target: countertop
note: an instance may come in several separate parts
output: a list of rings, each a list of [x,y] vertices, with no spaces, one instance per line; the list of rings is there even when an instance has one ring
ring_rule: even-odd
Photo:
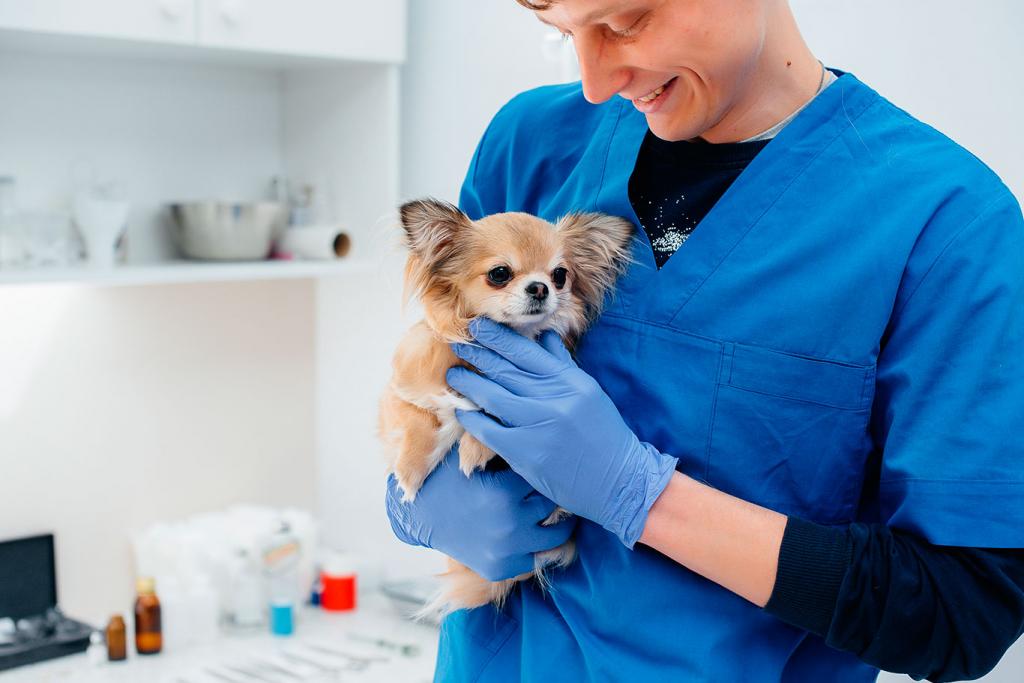
[[[360,606],[352,612],[334,613],[305,607],[298,616],[294,636],[275,637],[266,632],[243,634],[224,634],[211,643],[185,646],[178,650],[147,657],[130,655],[128,661],[93,663],[85,653],[1,672],[0,683],[314,683],[333,681],[420,683],[432,680],[439,630],[434,626],[409,622],[382,594],[360,595]],[[415,654],[402,654],[390,647],[358,640],[352,636],[368,637],[411,647]]]

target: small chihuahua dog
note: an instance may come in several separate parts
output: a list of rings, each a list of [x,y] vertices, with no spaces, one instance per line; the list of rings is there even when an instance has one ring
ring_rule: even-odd
[[[633,225],[624,219],[593,213],[575,213],[553,224],[526,213],[501,213],[473,221],[453,205],[429,199],[408,202],[399,209],[408,255],[405,271],[405,300],[417,295],[425,308],[425,319],[407,331],[393,359],[393,376],[381,400],[379,434],[386,447],[389,468],[394,474],[406,501],[412,501],[428,475],[458,441],[460,469],[469,477],[476,469],[484,469],[495,454],[464,430],[455,417],[455,409],[480,410],[477,406],[446,386],[446,370],[455,365],[471,367],[451,352],[450,342],[471,342],[467,324],[476,316],[486,316],[534,339],[546,330],[556,330],[570,350],[600,310],[605,297],[628,263]],[[449,558],[443,591],[421,614],[444,613],[491,603],[501,604],[516,582],[534,575],[544,583],[543,568],[568,564],[575,556],[574,542],[570,540],[564,546],[536,555],[534,572],[493,583]],[[551,524],[569,514],[557,509],[544,524]]]

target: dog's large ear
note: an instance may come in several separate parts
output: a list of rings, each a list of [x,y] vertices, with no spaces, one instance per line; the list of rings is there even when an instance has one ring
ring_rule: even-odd
[[[412,253],[430,264],[436,264],[450,257],[454,251],[455,238],[459,231],[468,227],[472,221],[455,206],[449,203],[429,198],[407,202],[400,207],[401,222],[405,233],[405,244]]]
[[[630,262],[630,247],[635,228],[629,221],[618,217],[596,213],[575,213],[561,218],[555,226],[562,237],[570,264],[573,290],[586,306],[588,317],[596,315],[600,310],[606,294]]]

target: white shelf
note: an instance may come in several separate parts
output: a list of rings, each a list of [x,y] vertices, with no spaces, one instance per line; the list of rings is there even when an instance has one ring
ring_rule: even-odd
[[[301,261],[271,260],[267,261],[216,263],[179,261],[149,265],[132,265],[103,269],[93,269],[85,266],[68,268],[42,268],[0,271],[0,285],[59,284],[73,284],[99,286],[135,286],[144,285],[316,278],[347,274],[372,272],[374,265],[367,261]]]
[[[131,59],[221,65],[270,69],[296,69],[350,65],[399,64],[400,60],[354,56],[350,57],[298,54],[269,50],[246,49],[239,47],[156,42],[113,36],[79,35],[39,31],[17,30],[0,27],[0,50],[6,53],[14,53]]]

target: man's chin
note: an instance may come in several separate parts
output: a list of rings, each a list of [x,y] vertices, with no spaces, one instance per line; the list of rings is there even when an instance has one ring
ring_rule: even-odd
[[[656,137],[669,142],[689,140],[699,137],[703,132],[702,126],[695,125],[692,120],[686,120],[687,117],[671,116],[669,112],[659,112],[659,113],[646,116],[648,125],[651,131]]]

